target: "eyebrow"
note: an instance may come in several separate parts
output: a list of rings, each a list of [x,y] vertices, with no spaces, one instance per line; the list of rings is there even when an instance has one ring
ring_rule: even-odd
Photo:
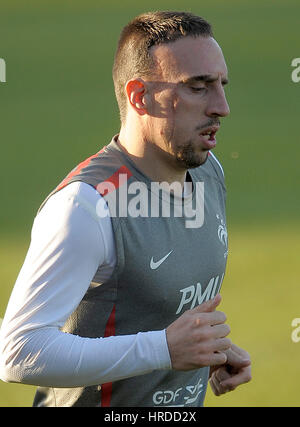
[[[193,76],[183,80],[182,81],[181,83],[185,84],[189,84],[200,81],[208,83],[212,83],[218,80],[219,79],[218,75],[206,74],[202,75]],[[225,85],[229,83],[229,81],[227,78],[223,78],[222,80],[222,84]]]

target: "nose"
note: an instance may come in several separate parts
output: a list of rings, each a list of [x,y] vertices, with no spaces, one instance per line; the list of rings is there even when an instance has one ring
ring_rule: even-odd
[[[230,109],[228,104],[223,86],[219,86],[211,95],[211,97],[207,105],[207,109],[206,114],[211,117],[225,117],[229,115],[230,113]]]

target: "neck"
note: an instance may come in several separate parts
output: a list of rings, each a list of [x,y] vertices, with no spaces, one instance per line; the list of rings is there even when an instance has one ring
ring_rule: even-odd
[[[161,149],[158,145],[153,142],[148,140],[142,133],[137,132],[136,127],[133,132],[132,130],[126,126],[122,126],[117,142],[120,148],[127,154],[140,170],[154,182],[167,182],[170,184],[174,182],[179,182],[183,185],[186,178],[186,170],[176,167],[173,156]]]

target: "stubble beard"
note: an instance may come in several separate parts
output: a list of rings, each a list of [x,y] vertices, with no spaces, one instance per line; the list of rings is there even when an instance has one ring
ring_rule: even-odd
[[[191,140],[185,143],[185,144],[181,146],[177,146],[175,152],[175,156],[177,165],[185,169],[192,169],[200,166],[205,163],[208,157],[208,151],[197,151],[193,144]]]

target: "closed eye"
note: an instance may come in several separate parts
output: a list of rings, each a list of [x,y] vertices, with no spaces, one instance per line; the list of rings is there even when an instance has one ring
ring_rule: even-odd
[[[198,88],[200,87],[196,88],[198,87],[191,87],[191,90],[195,92],[200,92],[206,90],[206,88],[204,87]]]

